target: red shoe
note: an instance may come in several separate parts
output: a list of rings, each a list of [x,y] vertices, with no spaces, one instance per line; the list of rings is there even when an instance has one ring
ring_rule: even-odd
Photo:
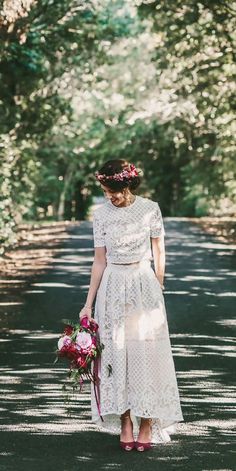
[[[135,447],[135,441],[125,442],[120,440],[120,444],[121,448],[125,450],[126,451],[132,451]],[[129,419],[130,421],[130,416],[129,414],[124,416],[124,415],[120,417],[122,423],[124,420],[125,419]],[[132,425],[132,430],[133,428],[133,423]]]
[[[135,446],[136,450],[142,452],[146,450],[148,450],[152,448],[151,442],[144,443],[140,442],[136,441],[138,442],[135,442]]]
[[[120,444],[121,448],[125,450],[126,451],[130,451],[134,449],[135,447],[135,441],[130,442],[126,442],[120,441]]]

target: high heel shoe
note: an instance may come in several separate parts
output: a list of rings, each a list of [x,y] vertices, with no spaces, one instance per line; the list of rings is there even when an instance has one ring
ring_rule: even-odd
[[[144,443],[136,441],[135,443],[135,447],[137,451],[142,452],[152,448],[151,442]]]
[[[143,452],[152,448],[151,441],[149,442],[144,443],[142,442],[136,441],[135,443],[135,447],[137,451],[142,452]],[[150,431],[152,434],[152,420],[149,420],[150,427]]]
[[[135,447],[135,441],[127,442],[120,441],[120,444],[121,448],[125,450],[126,451],[132,451]]]
[[[135,441],[125,442],[120,440],[120,444],[121,448],[125,450],[126,451],[132,451],[135,447]],[[128,415],[124,416],[123,414],[123,417],[120,417],[121,421],[124,419],[130,419],[130,416]],[[132,427],[133,429],[133,425],[132,423]]]

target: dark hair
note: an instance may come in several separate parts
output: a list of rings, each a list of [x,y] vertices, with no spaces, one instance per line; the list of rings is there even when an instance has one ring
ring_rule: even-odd
[[[112,180],[100,180],[100,183],[107,187],[111,190],[116,191],[121,191],[128,187],[131,192],[137,189],[141,182],[141,176],[136,176],[134,177],[126,178],[122,181]],[[113,159],[115,160],[110,160],[105,163],[99,170],[99,174],[104,174],[107,176],[114,175],[115,173],[119,173],[124,170],[129,169],[130,164],[128,161],[121,159]]]

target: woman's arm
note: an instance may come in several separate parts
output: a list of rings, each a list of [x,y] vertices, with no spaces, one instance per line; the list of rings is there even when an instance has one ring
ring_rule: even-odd
[[[92,265],[91,272],[90,284],[87,296],[86,302],[79,315],[80,319],[85,316],[91,318],[91,314],[93,302],[101,280],[104,270],[106,266],[106,247],[95,247],[94,261]]]
[[[163,282],[164,284],[165,266],[165,249],[164,234],[159,237],[151,238],[152,248],[152,250],[154,262],[155,273],[161,285],[162,289],[164,288]]]

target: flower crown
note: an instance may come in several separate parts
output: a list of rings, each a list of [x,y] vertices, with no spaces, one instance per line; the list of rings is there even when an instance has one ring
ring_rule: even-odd
[[[111,180],[122,181],[125,179],[133,178],[134,177],[139,176],[138,170],[137,169],[134,164],[130,164],[130,168],[125,170],[123,170],[119,173],[116,173],[112,175],[99,174],[99,171],[95,172],[95,176],[97,180]]]

